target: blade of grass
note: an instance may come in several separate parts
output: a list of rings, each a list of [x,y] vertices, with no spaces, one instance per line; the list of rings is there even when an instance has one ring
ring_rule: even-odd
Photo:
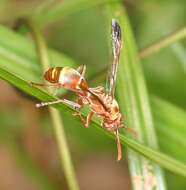
[[[123,41],[123,48],[121,54],[121,59],[120,64],[118,70],[118,76],[117,89],[118,99],[122,113],[126,115],[126,122],[128,127],[133,127],[137,133],[137,137],[139,142],[143,143],[152,148],[158,149],[157,141],[156,136],[154,129],[154,125],[151,113],[151,109],[149,103],[149,99],[143,74],[142,69],[139,62],[136,45],[134,39],[130,25],[128,19],[126,12],[120,3],[114,5],[106,7],[106,12],[108,21],[109,23],[112,18],[116,18],[120,24],[122,29]],[[156,165],[149,161],[141,157],[137,154],[130,150],[128,155],[130,172],[133,186],[134,189],[166,189],[166,185],[163,172],[160,166]],[[147,185],[147,181],[149,180],[149,176],[151,176],[153,183]]]
[[[152,96],[151,97],[151,103],[152,107],[153,115],[155,119],[155,125],[158,136],[158,140],[160,145],[161,150],[162,150],[169,155],[173,156],[174,158],[178,159],[183,162],[186,162],[186,157],[185,153],[186,145],[185,137],[186,129],[186,112],[178,107],[156,97]]]
[[[171,46],[171,48],[173,51],[173,52],[180,61],[180,63],[186,73],[186,52],[185,54],[186,51],[182,44],[178,42],[174,44]]]
[[[126,144],[128,146],[133,150],[156,162],[163,167],[164,167],[170,171],[186,177],[186,165],[162,153],[147,147],[123,135],[119,135],[121,136],[121,142],[122,144]],[[56,100],[56,98],[52,96],[47,92],[44,91],[40,89],[31,87],[30,84],[17,76],[5,70],[0,67],[0,78],[6,81],[28,94],[37,98],[38,99],[42,101],[49,101]],[[69,117],[74,111],[73,109],[65,105],[61,104],[53,105],[57,109],[62,111],[65,115]],[[92,125],[96,126],[95,127],[114,139],[116,138],[113,134],[109,133],[105,130],[104,130],[99,126],[99,122],[97,119],[93,119]],[[85,115],[84,111],[82,115]]]
[[[161,152],[162,151],[168,155],[173,157],[183,162],[184,163],[186,163],[186,159],[185,148],[186,150],[185,138],[184,134],[186,133],[186,115],[185,111],[176,106],[169,103],[164,100],[158,98],[153,96],[151,96],[151,102],[153,115],[155,119],[155,125],[156,131],[160,148]],[[168,184],[168,189],[182,189],[186,184],[185,178],[183,178],[175,174],[166,171],[166,177]]]
[[[79,190],[79,188],[71,158],[69,149],[63,124],[62,118],[59,111],[53,108],[49,107],[49,110],[51,118],[53,122],[53,125],[57,142],[61,160],[61,164],[64,170],[68,185],[70,190]],[[47,70],[50,66],[47,47],[45,40],[41,33],[37,28],[39,28],[35,24],[28,20],[27,19],[26,23],[30,29],[35,41],[39,58],[41,66],[42,66],[43,72]]]
[[[143,58],[155,53],[164,48],[171,45],[171,44],[176,42],[176,41],[186,38],[186,27],[183,27],[162,38],[158,41],[156,41],[140,50],[139,56],[141,57],[139,58]]]

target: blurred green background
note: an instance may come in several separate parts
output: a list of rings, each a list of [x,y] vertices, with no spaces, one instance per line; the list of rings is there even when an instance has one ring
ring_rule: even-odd
[[[7,190],[13,189],[18,190],[26,189],[30,190],[43,189],[68,189],[63,172],[60,168],[59,157],[47,109],[40,110],[35,108],[35,102],[14,88],[4,81],[0,81],[0,190]],[[131,189],[131,185],[127,168],[126,160],[121,162],[124,164],[115,164],[115,145],[112,140],[97,132],[94,128],[84,129],[80,123],[72,117],[70,118],[64,118],[64,124],[78,179],[81,189],[105,189],[110,190]],[[103,16],[102,7],[99,6],[94,8],[79,11],[63,18],[63,19],[49,25],[43,30],[49,47],[65,54],[76,61],[79,64],[87,64],[87,75],[93,76],[105,67],[110,62],[110,58],[107,39],[107,31],[104,26],[105,21]],[[148,57],[142,59],[142,63],[149,92],[168,102],[182,113],[184,119],[186,106],[186,55],[185,53],[186,41],[182,40]],[[140,49],[183,26],[186,24],[186,4],[185,0],[179,0],[175,1],[171,0],[127,0],[122,2],[126,7],[139,50]],[[58,1],[53,1],[35,0],[31,1],[25,0],[0,0],[0,23],[9,28],[13,28],[17,19],[26,15],[30,15],[44,6],[48,6],[48,9],[58,3]],[[179,177],[167,172],[166,175],[168,189],[173,190],[177,189],[182,190],[186,190],[186,183],[184,177]],[[161,143],[161,138],[158,139],[162,151],[173,156],[178,155],[173,145],[167,151],[165,142]],[[105,72],[101,79],[95,80],[93,86],[104,83]],[[182,152],[177,158],[186,163],[186,155]],[[155,121],[156,125],[160,122],[162,126],[163,121]],[[102,182],[107,180],[107,184]]]

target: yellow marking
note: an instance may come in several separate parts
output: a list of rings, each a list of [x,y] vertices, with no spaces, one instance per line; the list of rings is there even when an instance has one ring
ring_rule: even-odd
[[[56,70],[56,68],[53,68],[52,73],[52,79],[54,79]]]

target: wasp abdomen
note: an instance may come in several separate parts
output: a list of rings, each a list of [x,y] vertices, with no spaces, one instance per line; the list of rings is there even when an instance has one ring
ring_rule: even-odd
[[[55,68],[50,68],[45,72],[44,77],[45,79],[51,83],[58,83],[61,71],[63,68],[61,67],[53,67]]]
[[[88,89],[88,85],[86,81],[77,70],[74,69],[69,67],[64,67],[61,71],[59,78],[59,83],[65,88],[72,90],[86,90]]]

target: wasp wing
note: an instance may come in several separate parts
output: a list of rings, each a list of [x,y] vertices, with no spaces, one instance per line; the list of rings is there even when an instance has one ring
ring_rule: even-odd
[[[121,38],[121,29],[119,23],[114,19],[112,19],[112,28],[111,32],[112,42],[112,50],[113,58],[111,67],[110,71],[108,75],[108,94],[114,97],[115,89],[116,78],[118,63],[119,63],[120,53],[122,45]]]
[[[80,65],[77,69],[78,72],[84,77],[86,69],[86,65]]]

